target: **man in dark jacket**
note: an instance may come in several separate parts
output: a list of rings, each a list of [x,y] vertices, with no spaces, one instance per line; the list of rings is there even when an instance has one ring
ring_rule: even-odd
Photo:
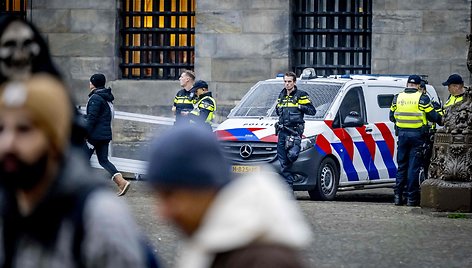
[[[195,102],[195,92],[191,90],[195,80],[195,75],[193,71],[189,70],[185,70],[180,76],[179,79],[180,85],[182,89],[178,91],[174,99],[174,103],[172,109],[175,115],[175,125],[189,123],[189,119],[187,116],[189,112],[193,110],[193,106]]]
[[[182,230],[188,239],[182,247],[176,267],[189,268],[226,267],[230,268],[237,267],[253,268],[258,267],[303,267],[303,262],[299,255],[299,250],[308,245],[311,239],[311,232],[297,204],[288,194],[280,177],[275,172],[259,173],[231,179],[229,165],[225,162],[222,151],[215,136],[199,125],[188,125],[174,128],[156,139],[150,147],[150,156],[147,177],[158,199],[161,215]]]
[[[281,174],[285,179],[289,187],[293,187],[294,176],[290,169],[298,157],[301,147],[301,140],[304,129],[304,114],[312,115],[316,115],[316,110],[309,98],[308,94],[304,91],[296,89],[296,74],[292,72],[287,72],[284,76],[284,88],[280,93],[277,101],[276,112],[279,117],[278,123],[276,125],[276,134],[278,135],[277,154],[281,167]]]
[[[107,171],[110,173],[112,179],[116,184],[119,189],[117,193],[120,196],[125,194],[131,184],[124,179],[122,175],[108,159],[108,150],[109,144],[112,139],[112,135],[111,122],[113,118],[113,103],[114,97],[111,92],[111,88],[105,88],[106,79],[103,74],[95,74],[91,76],[89,86],[90,89],[89,98],[86,109],[86,123],[88,135],[87,137],[88,155],[90,158],[95,150],[100,165]]]

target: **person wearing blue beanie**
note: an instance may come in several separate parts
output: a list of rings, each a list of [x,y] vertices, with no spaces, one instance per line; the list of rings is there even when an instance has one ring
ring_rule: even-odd
[[[148,164],[147,177],[157,201],[160,216],[170,221],[184,233],[186,239],[178,258],[176,267],[187,268],[222,267],[256,267],[262,262],[264,267],[303,267],[302,260],[297,254],[299,249],[308,245],[311,237],[311,233],[298,206],[289,193],[287,187],[277,173],[255,173],[248,176],[235,177],[231,176],[229,167],[214,133],[199,125],[178,125],[154,140],[151,144]]]
[[[159,188],[172,188],[176,187],[195,188],[219,188],[230,182],[230,177],[229,166],[226,162],[220,149],[215,135],[199,125],[185,125],[181,126],[176,126],[175,129],[161,136],[151,144],[151,154],[148,175],[150,183]]]

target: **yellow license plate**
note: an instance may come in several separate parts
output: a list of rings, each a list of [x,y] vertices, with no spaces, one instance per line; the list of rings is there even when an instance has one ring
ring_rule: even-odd
[[[233,165],[232,168],[232,172],[235,173],[244,173],[259,172],[260,170],[260,166],[255,166],[237,165]]]

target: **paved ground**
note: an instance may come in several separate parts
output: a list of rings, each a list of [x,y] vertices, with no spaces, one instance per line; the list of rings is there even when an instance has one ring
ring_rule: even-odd
[[[472,218],[455,218],[441,217],[418,208],[402,207],[395,207],[391,202],[393,196],[390,189],[372,190],[340,193],[337,201],[329,202],[312,202],[304,192],[297,193],[298,202],[312,227],[313,233],[313,243],[301,253],[309,267],[472,267]],[[131,207],[138,222],[155,247],[165,267],[172,267],[181,236],[166,223],[159,221],[155,215],[155,208],[151,194],[147,190],[146,183],[142,181],[132,181],[132,187],[125,197]],[[464,216],[460,214],[454,214],[459,217]]]

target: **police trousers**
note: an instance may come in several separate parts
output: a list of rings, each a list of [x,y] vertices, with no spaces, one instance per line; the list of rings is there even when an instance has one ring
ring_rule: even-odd
[[[406,196],[409,201],[414,202],[418,202],[420,197],[419,187],[420,185],[420,171],[423,165],[423,148],[425,141],[425,137],[422,131],[400,130],[398,131],[397,154],[397,160],[398,168],[396,176],[396,181],[394,189],[395,194],[398,194],[402,196]]]
[[[295,143],[291,148],[287,148],[287,140],[289,137],[295,135],[290,131],[284,128],[278,131],[278,135],[277,152],[277,156],[281,166],[280,173],[284,178],[288,185],[288,186],[293,187],[294,175],[291,170],[293,163],[298,157],[300,150],[300,143]]]

